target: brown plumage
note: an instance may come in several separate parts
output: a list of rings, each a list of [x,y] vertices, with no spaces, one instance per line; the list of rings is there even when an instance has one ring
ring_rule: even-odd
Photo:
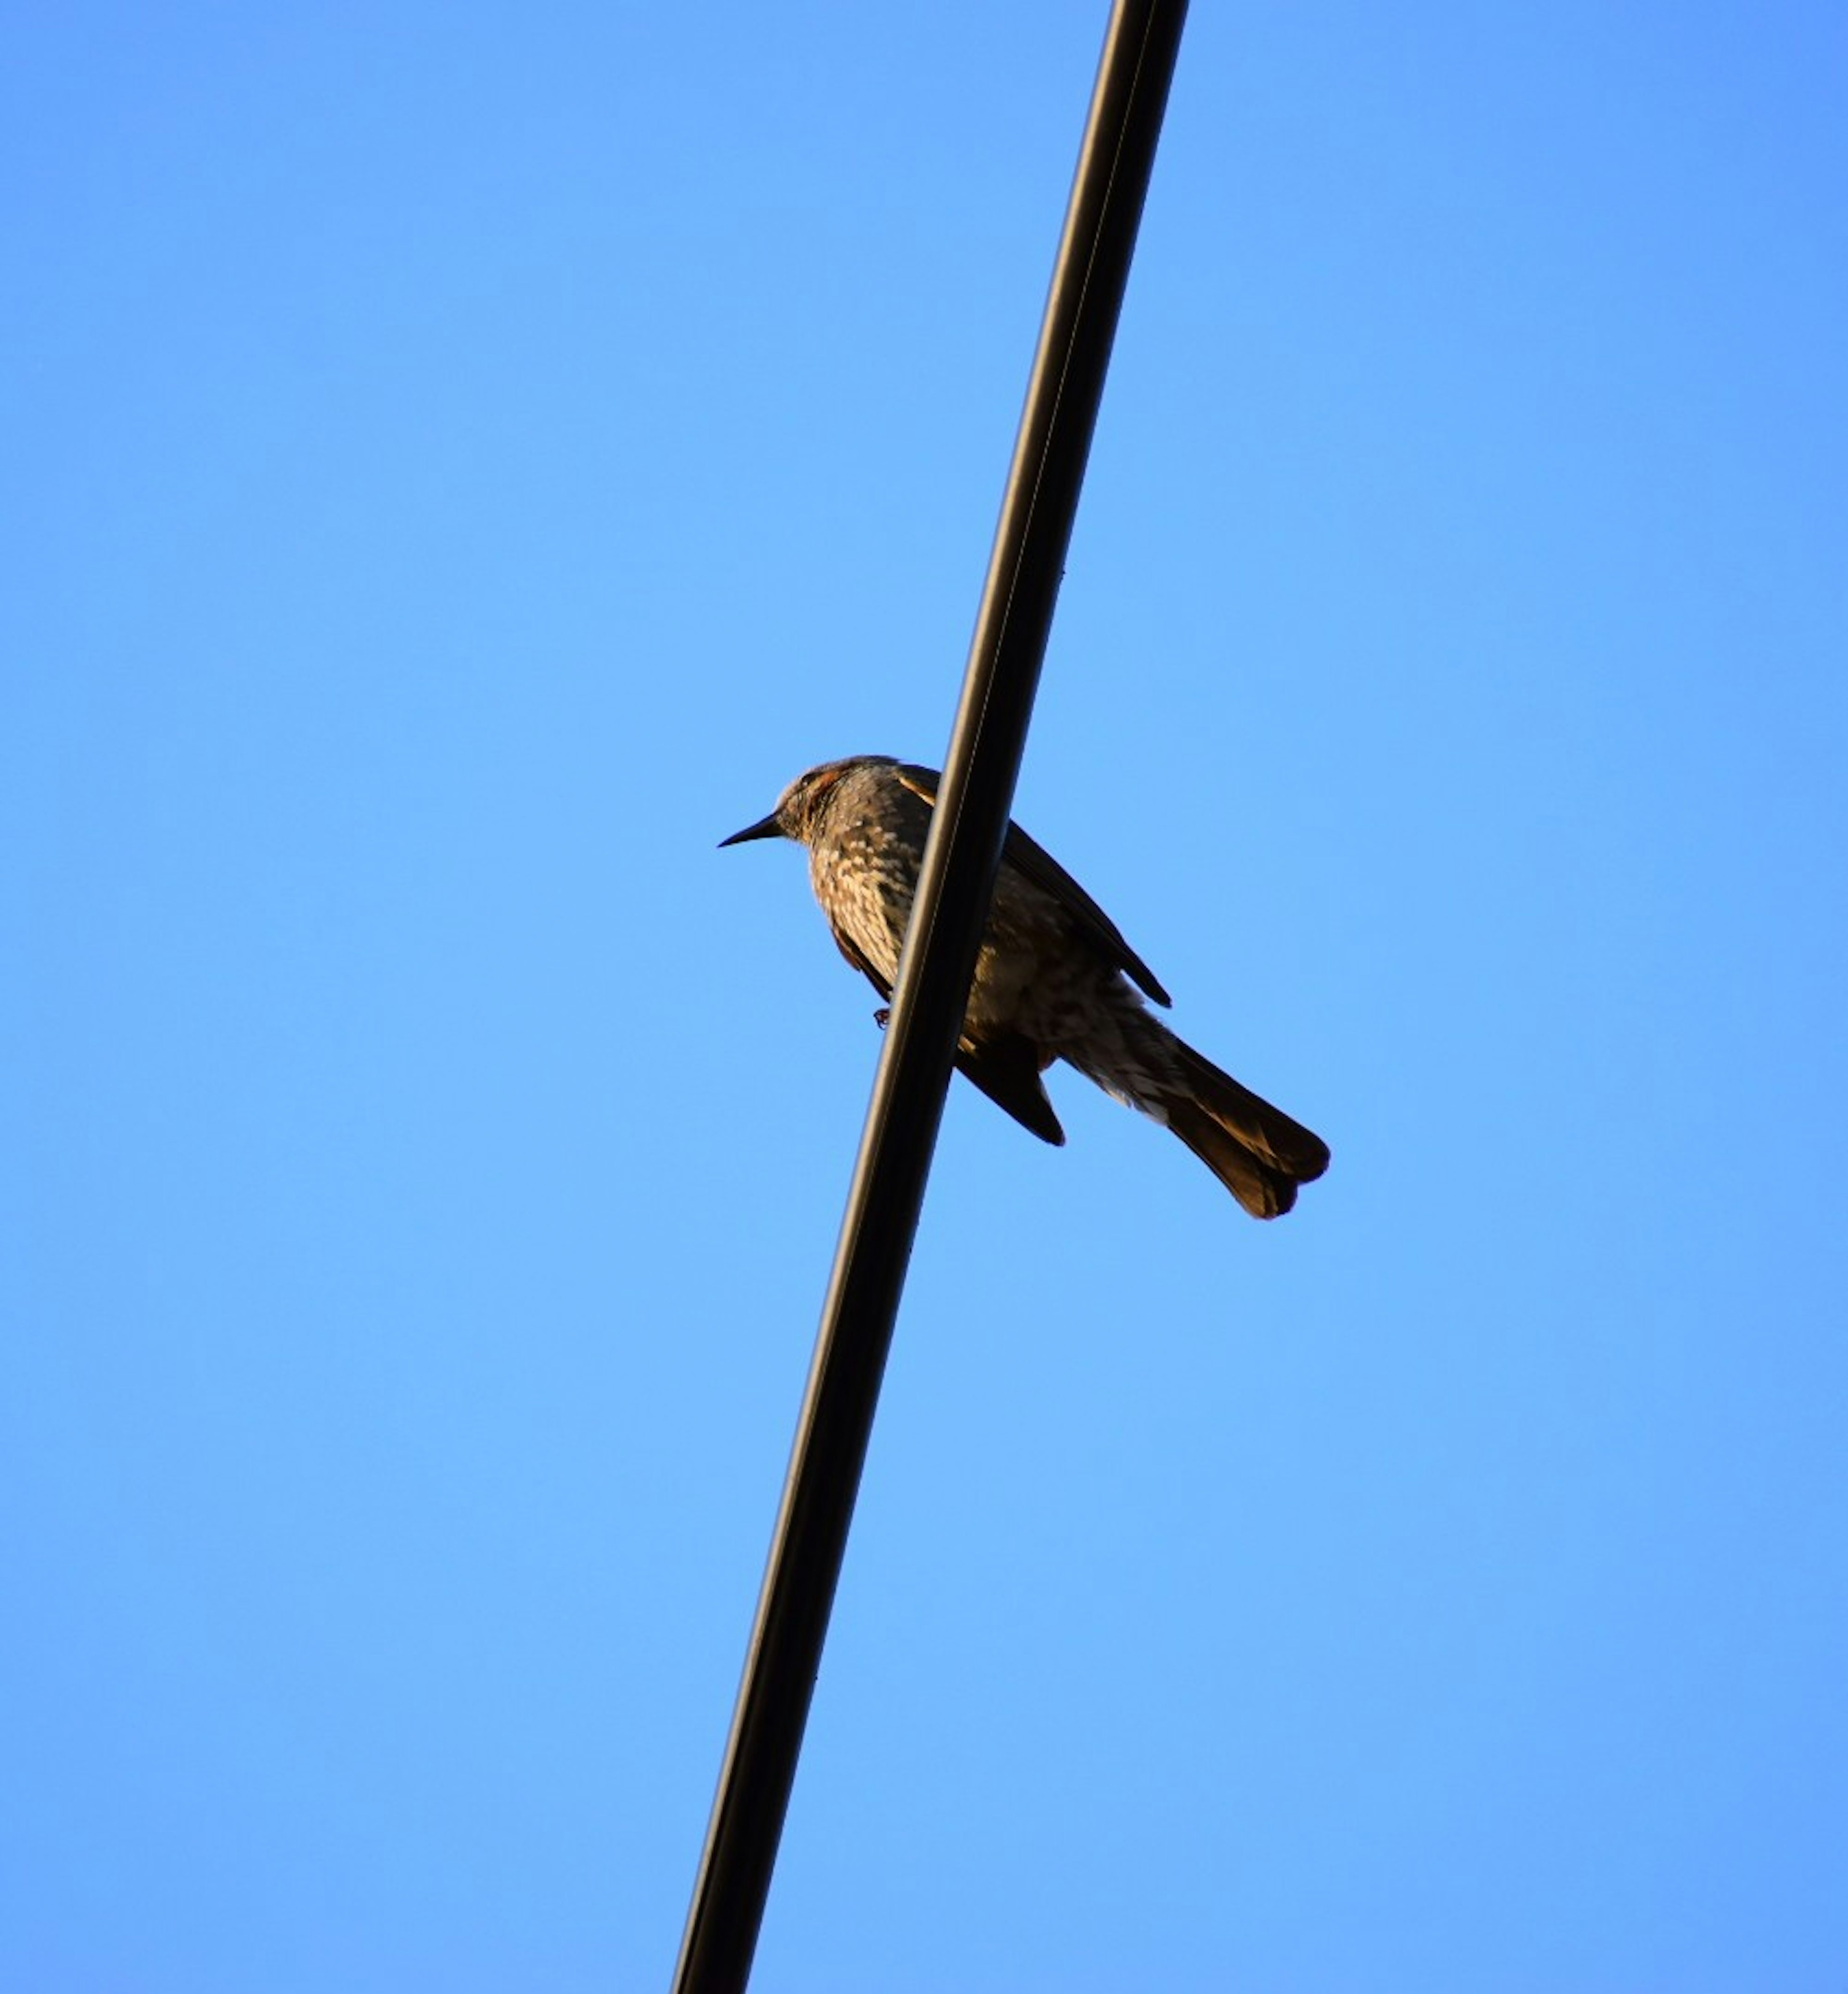
[[[1292,1208],[1298,1185],[1321,1176],[1330,1156],[1321,1139],[1212,1064],[1148,1012],[1143,997],[1166,1007],[1169,995],[1090,896],[1025,832],[1010,824],[957,1057],[959,1068],[992,1100],[1044,1141],[1062,1145],[1065,1137],[1040,1076],[1063,1057],[1113,1095],[1170,1128],[1255,1217],[1272,1218]],[[807,848],[814,890],[843,955],[889,1000],[939,781],[936,771],[884,757],[859,756],[818,766],[792,783],[770,815],[723,841],[726,845],[780,835]]]

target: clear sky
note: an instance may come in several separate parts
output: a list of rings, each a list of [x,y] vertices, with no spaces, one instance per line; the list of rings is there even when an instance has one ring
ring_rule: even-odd
[[[786,848],[714,849],[808,763],[857,750],[941,759],[1103,20],[1093,5],[106,7],[18,10],[5,70],[0,748],[0,1985],[56,1994],[491,1994],[663,1986],[678,1941],[878,1040]],[[1199,5],[1188,32],[1018,805],[1176,994],[1178,1026],[1332,1142],[1333,1170],[1277,1225],[1251,1222],[1178,1143],[1062,1073],[1066,1149],[1042,1147],[959,1082],[943,1138],[759,1961],[759,1989],[1839,1990],[1848,1972],[1848,1158],[1843,877],[1848,874],[1848,28],[1837,5]]]

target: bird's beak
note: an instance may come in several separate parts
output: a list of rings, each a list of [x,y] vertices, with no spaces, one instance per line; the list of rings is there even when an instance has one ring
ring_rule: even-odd
[[[721,841],[719,849],[744,842],[781,836],[783,833],[775,812],[768,816]]]

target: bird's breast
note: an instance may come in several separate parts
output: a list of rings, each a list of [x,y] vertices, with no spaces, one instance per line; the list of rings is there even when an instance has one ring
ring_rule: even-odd
[[[900,841],[868,827],[854,826],[843,834],[817,842],[810,850],[811,879],[816,897],[833,924],[844,932],[888,983],[895,981],[899,954],[915,889],[919,856]]]
[[[913,838],[870,816],[836,825],[809,848],[811,879],[816,897],[830,922],[889,986],[896,982],[899,956],[915,893],[924,824]],[[977,1036],[1023,1028],[1038,1037],[1039,1013],[1050,1004],[1055,1009],[1071,971],[1090,968],[1090,961],[1069,961],[1059,909],[1042,893],[1004,865],[976,967],[967,1014],[968,1028]]]

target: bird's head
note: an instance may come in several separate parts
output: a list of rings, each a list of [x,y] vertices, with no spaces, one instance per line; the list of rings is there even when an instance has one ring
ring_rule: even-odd
[[[801,775],[785,790],[770,814],[720,841],[720,848],[747,841],[780,836],[804,845],[812,842],[840,781],[852,772],[888,761],[889,757],[857,756],[819,765]]]

